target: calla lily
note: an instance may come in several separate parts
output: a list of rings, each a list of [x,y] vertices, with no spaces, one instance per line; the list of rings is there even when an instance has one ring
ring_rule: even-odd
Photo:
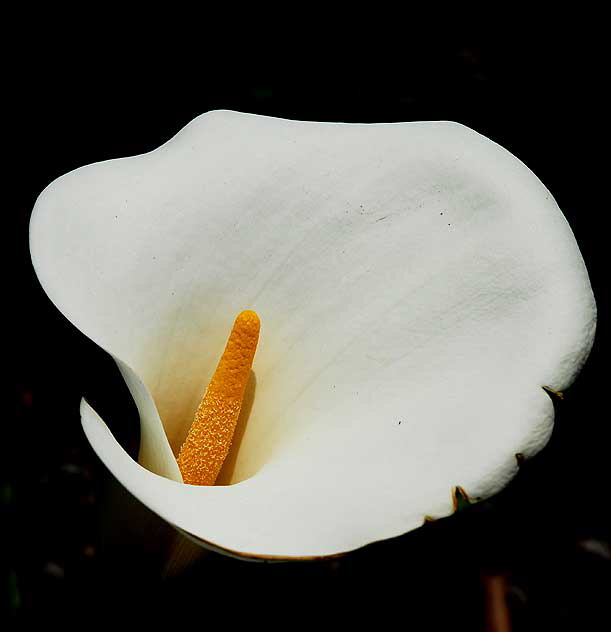
[[[452,122],[357,124],[299,122],[218,110],[196,118],[168,142],[151,153],[84,166],[54,181],[37,199],[30,226],[31,259],[43,287],[64,316],[115,358],[138,407],[142,427],[139,463],[131,459],[88,403],[81,404],[82,425],[93,448],[121,485],[159,516],[200,543],[241,556],[296,559],[338,554],[418,528],[427,518],[451,514],[456,486],[473,499],[486,498],[502,489],[517,471],[516,453],[530,458],[546,444],[553,426],[553,403],[543,387],[561,392],[574,381],[594,341],[596,310],[587,272],[571,230],[549,191],[526,166],[504,149],[472,130]],[[242,437],[234,446],[231,471],[215,486],[184,485],[175,460],[205,387],[216,366],[235,315],[247,307],[261,315],[261,335],[253,368],[256,380]]]

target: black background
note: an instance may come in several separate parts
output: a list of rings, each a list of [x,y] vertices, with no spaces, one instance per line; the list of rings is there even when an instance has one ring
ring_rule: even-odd
[[[604,95],[606,73],[601,50],[588,41],[529,44],[516,39],[513,46],[488,44],[450,44],[392,50],[393,64],[352,64],[350,55],[270,73],[264,63],[258,68],[221,67],[202,54],[190,53],[189,62],[137,49],[122,57],[91,54],[81,41],[73,48],[37,47],[30,62],[22,61],[10,72],[4,134],[10,166],[4,188],[10,300],[4,303],[13,327],[6,330],[14,407],[3,418],[2,507],[3,545],[3,603],[9,616],[19,621],[90,622],[103,617],[171,617],[209,609],[229,625],[293,625],[310,618],[319,625],[367,623],[409,629],[416,619],[433,631],[451,623],[458,629],[484,630],[482,572],[507,575],[514,630],[603,629],[610,613],[602,597],[609,578],[609,429],[606,411],[609,296],[607,260]],[[556,424],[551,442],[541,454],[525,465],[513,483],[496,498],[398,539],[375,544],[337,560],[295,564],[253,564],[210,553],[178,577],[162,579],[135,539],[118,550],[104,541],[107,499],[117,493],[83,435],[78,414],[79,400],[84,393],[132,451],[137,444],[137,414],[113,364],[58,313],[36,281],[28,257],[28,221],[36,197],[53,179],[83,164],[153,150],[201,113],[218,107],[303,120],[368,122],[446,119],[462,122],[504,146],[526,163],[552,192],[571,225],[588,267],[599,310],[597,338],[590,359],[563,401],[556,401]]]

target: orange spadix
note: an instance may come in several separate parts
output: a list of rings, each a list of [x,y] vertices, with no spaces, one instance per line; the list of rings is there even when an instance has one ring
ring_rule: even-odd
[[[246,310],[237,315],[223,354],[196,413],[191,427],[177,459],[184,483],[198,485],[213,485],[219,473],[230,448],[249,377],[259,337],[260,325],[259,317],[254,311]]]

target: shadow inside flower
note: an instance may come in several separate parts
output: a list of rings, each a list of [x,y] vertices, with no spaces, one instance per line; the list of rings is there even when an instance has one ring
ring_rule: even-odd
[[[245,392],[241,410],[234,433],[232,443],[230,449],[217,478],[215,485],[227,485],[241,482],[242,478],[233,479],[234,473],[241,444],[248,422],[254,401],[257,381],[255,373],[251,370]]]

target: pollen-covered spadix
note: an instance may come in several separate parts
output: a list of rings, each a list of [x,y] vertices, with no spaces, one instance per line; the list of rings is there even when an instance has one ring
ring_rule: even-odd
[[[31,257],[44,289],[67,318],[117,359],[139,406],[144,435],[140,466],[125,453],[96,413],[83,402],[82,421],[91,444],[112,473],[136,497],[169,522],[203,542],[244,555],[296,558],[336,554],[416,528],[427,515],[438,517],[452,512],[452,488],[458,484],[472,497],[486,497],[503,487],[517,470],[515,454],[533,455],[544,446],[552,429],[553,406],[542,385],[561,391],[572,382],[593,343],[595,306],[584,263],[570,229],[548,190],[521,162],[499,146],[468,128],[448,121],[367,125],[299,122],[221,111],[198,117],[169,142],[149,154],[86,166],[56,180],[39,197],[31,221]],[[226,485],[208,487],[184,485],[174,461],[237,313],[248,307],[257,311],[262,323],[246,424]]]

